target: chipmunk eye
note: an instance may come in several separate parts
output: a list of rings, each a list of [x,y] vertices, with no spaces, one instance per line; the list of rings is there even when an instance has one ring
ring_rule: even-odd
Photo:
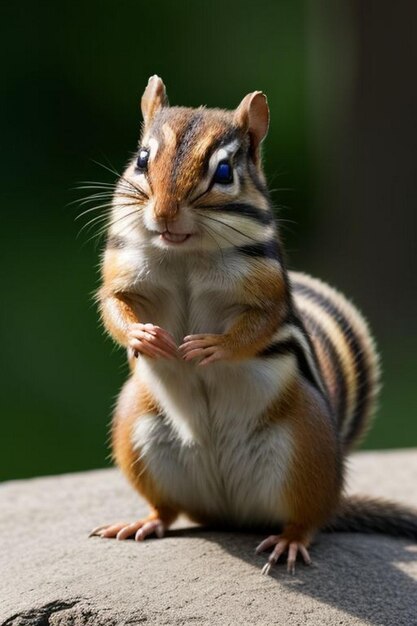
[[[149,155],[149,151],[145,149],[141,149],[138,156],[137,161],[137,168],[141,170],[146,170],[148,163]]]
[[[229,184],[233,182],[233,170],[229,162],[225,161],[220,161],[217,166],[213,179],[215,183],[224,184]]]

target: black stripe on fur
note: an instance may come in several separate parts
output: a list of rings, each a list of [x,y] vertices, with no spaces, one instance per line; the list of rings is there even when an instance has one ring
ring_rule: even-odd
[[[275,239],[273,240],[261,243],[257,243],[238,246],[235,247],[235,250],[240,254],[245,256],[263,258],[267,258],[279,261],[281,257],[279,247],[277,242]]]
[[[347,387],[341,360],[332,341],[318,320],[304,310],[301,314],[308,329],[313,337],[315,336],[322,345],[324,350],[327,354],[335,374],[336,384],[336,395],[335,402],[338,419],[342,421],[346,411],[347,393]]]
[[[303,347],[294,339],[289,339],[280,342],[272,343],[260,353],[257,355],[260,357],[273,357],[279,355],[290,354],[294,354],[296,358],[298,368],[301,374],[323,395],[323,391],[318,380],[311,368],[305,355]]]
[[[356,375],[358,384],[358,388],[353,415],[349,427],[349,431],[345,438],[345,442],[348,446],[353,442],[362,430],[363,424],[363,419],[366,414],[366,410],[369,400],[371,389],[369,369],[364,356],[363,349],[347,318],[343,314],[340,310],[331,300],[315,290],[311,287],[301,283],[293,282],[293,288],[295,291],[305,295],[320,306],[328,313],[329,313],[338,324],[352,352],[354,358]]]
[[[246,217],[266,226],[272,224],[274,220],[273,214],[268,210],[262,210],[253,205],[245,203],[229,203],[229,204],[210,206],[201,205],[197,208],[202,209],[209,209],[214,210],[220,214],[229,214]]]

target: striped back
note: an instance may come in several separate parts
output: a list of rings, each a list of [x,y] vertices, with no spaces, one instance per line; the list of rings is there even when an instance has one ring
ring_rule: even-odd
[[[369,425],[374,409],[379,386],[379,373],[378,358],[373,340],[365,320],[356,308],[342,295],[326,284],[303,273],[291,272],[289,274],[295,307],[312,341],[329,394],[330,401],[337,417],[341,439],[346,448],[351,448],[365,433]]]

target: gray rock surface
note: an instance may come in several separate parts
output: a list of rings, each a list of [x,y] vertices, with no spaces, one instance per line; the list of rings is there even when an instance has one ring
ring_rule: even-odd
[[[320,535],[312,548],[313,565],[309,568],[300,563],[294,577],[287,574],[283,566],[277,566],[269,578],[259,574],[266,557],[254,555],[254,548],[263,535],[206,531],[189,525],[186,521],[162,540],[148,540],[143,543],[88,538],[88,531],[96,525],[121,519],[132,520],[145,512],[146,507],[115,469],[5,483],[0,488],[0,624],[4,626],[80,626],[118,626],[142,624],[262,625],[378,625],[417,626],[417,546],[406,540],[352,534]],[[417,450],[356,454],[350,462],[349,490],[392,498],[417,506]]]

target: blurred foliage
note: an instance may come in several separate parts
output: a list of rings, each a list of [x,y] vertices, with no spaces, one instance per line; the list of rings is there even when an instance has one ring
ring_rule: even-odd
[[[22,2],[3,6],[2,39],[6,93],[2,100],[2,185],[4,226],[2,236],[4,302],[1,311],[2,370],[0,478],[13,478],[86,469],[106,465],[107,431],[113,401],[126,374],[124,352],[116,350],[101,332],[92,295],[98,284],[99,242],[91,241],[86,233],[77,238],[81,223],[73,222],[78,210],[67,204],[81,195],[72,188],[81,180],[112,180],[112,175],[93,161],[99,161],[121,169],[136,145],[140,122],[138,102],[149,75],[157,73],[164,78],[172,104],[235,107],[246,93],[260,88],[267,93],[272,113],[271,130],[265,148],[266,168],[290,253],[292,264],[311,272],[315,265],[311,242],[322,217],[317,205],[311,107],[313,103],[308,92],[312,70],[307,45],[310,40],[311,5],[298,0],[261,0],[255,5],[247,0],[232,1],[139,3],[127,0],[116,3],[91,0],[85,3]],[[396,338],[387,336],[384,340],[387,385],[380,417],[367,443],[374,448],[417,444],[417,426],[408,422],[415,391],[407,379],[410,363]]]

